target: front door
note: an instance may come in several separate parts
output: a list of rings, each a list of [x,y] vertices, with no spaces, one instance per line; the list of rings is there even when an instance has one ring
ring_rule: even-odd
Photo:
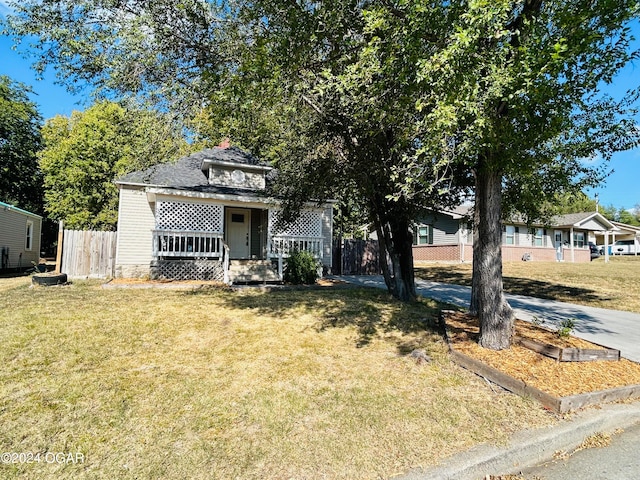
[[[563,253],[563,235],[562,231],[558,230],[557,230],[555,231],[554,232],[554,245],[556,252],[556,258],[559,262],[560,261],[564,260]]]
[[[233,208],[228,208],[226,214],[227,237],[227,241],[230,251],[230,257],[237,259],[250,258],[250,217],[251,212],[249,209]]]

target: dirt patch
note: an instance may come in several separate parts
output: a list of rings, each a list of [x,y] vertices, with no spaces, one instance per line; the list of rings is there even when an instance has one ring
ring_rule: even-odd
[[[599,391],[631,385],[640,385],[640,364],[624,359],[618,361],[560,362],[553,360],[517,344],[506,350],[496,351],[485,349],[478,345],[479,329],[477,318],[461,312],[452,312],[446,315],[447,331],[450,343],[455,350],[461,352],[529,385],[555,396],[560,397]],[[566,339],[559,338],[557,334],[546,329],[518,320],[516,324],[516,335],[536,340],[563,348],[567,347],[593,349],[598,349],[603,347],[572,336]]]

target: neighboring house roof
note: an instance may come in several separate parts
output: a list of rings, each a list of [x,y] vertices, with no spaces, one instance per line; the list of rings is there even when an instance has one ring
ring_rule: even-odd
[[[23,214],[41,219],[43,217],[41,216],[33,213],[14,206],[10,204],[6,203],[0,201],[0,209],[7,210],[15,211]]]
[[[598,212],[583,212],[559,215],[552,218],[548,225],[541,222],[534,222],[530,225],[540,227],[545,226],[563,228],[575,228],[593,231],[611,230],[616,231],[620,228],[628,227],[637,229],[636,231],[640,233],[640,227],[625,226],[617,222],[611,222]],[[462,205],[451,209],[445,209],[440,212],[449,216],[455,219],[460,219],[469,216],[473,210],[473,205]],[[513,217],[504,223],[525,225],[526,223],[523,217],[518,215]]]
[[[261,161],[251,154],[236,147],[223,148],[219,147],[209,148],[181,158],[174,163],[159,164],[142,171],[138,171],[127,174],[119,178],[115,183],[122,184],[143,184],[147,185],[171,187],[190,190],[202,187],[208,187],[199,191],[213,191],[210,193],[220,193],[212,189],[243,190],[224,187],[214,187],[209,184],[206,172],[209,164],[213,164],[247,166],[258,167],[265,170],[270,169],[266,163]]]
[[[631,234],[635,234],[636,236],[640,236],[640,226],[635,226],[618,222],[612,221],[611,223],[618,228],[621,232],[622,233]]]
[[[470,204],[465,204],[456,207],[452,209],[446,209],[442,211],[455,219],[460,219],[468,216],[473,213],[474,206]]]
[[[574,227],[593,231],[604,230],[598,226],[600,226],[610,230],[616,230],[616,226],[599,213],[597,212],[583,212],[581,213],[574,213],[555,216],[551,225],[551,226],[564,227]]]

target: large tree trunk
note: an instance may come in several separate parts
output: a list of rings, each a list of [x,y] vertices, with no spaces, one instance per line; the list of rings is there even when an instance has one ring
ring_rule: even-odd
[[[386,285],[389,291],[395,298],[406,302],[416,300],[416,294],[412,251],[413,239],[408,220],[395,218],[391,221],[383,222],[378,219],[375,221],[380,247],[380,261]]]
[[[474,284],[475,290],[475,299],[477,307],[480,326],[480,335],[479,344],[483,347],[496,350],[505,349],[511,346],[514,322],[512,310],[504,296],[502,274],[502,257],[501,253],[502,235],[501,207],[502,195],[502,175],[491,168],[484,163],[476,173],[476,206],[478,219],[476,243],[474,245],[474,276],[478,277]]]

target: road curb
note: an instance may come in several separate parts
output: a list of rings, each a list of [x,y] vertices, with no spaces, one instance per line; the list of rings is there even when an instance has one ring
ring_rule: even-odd
[[[398,477],[393,480],[476,480],[483,479],[488,475],[502,475],[518,473],[520,470],[552,459],[555,452],[562,451],[570,452],[579,446],[588,437],[597,433],[612,433],[618,429],[626,429],[640,422],[640,403],[605,405],[599,408],[592,408],[573,414],[571,419],[552,426],[539,429],[522,431],[513,435],[507,446],[501,447],[482,445],[444,460],[444,464],[427,470],[413,471]]]

